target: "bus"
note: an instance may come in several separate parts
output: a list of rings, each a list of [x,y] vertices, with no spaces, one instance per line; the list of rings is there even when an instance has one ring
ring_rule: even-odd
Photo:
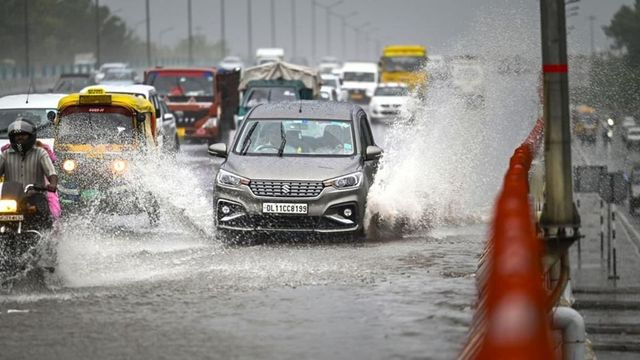
[[[424,85],[427,80],[427,75],[424,66],[427,60],[427,48],[421,45],[393,45],[384,47],[382,56],[379,63],[380,71],[380,80],[384,83],[389,82],[400,83],[404,83],[413,88],[417,85]]]

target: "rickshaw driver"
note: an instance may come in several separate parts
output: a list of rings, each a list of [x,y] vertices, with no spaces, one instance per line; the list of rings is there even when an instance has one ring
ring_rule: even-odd
[[[57,191],[58,177],[52,162],[47,152],[42,148],[34,146],[37,138],[36,128],[28,122],[19,118],[7,127],[11,146],[0,153],[0,176],[4,175],[6,180],[20,183],[24,185],[33,184],[45,188],[49,191],[53,192]],[[53,224],[46,196],[39,192],[28,192],[27,197],[27,202],[36,207],[43,227],[50,228]],[[50,184],[45,186],[44,181],[45,175]]]

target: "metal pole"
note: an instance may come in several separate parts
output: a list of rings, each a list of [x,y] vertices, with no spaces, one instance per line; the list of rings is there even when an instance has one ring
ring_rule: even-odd
[[[250,61],[252,57],[253,50],[252,37],[252,0],[247,0],[247,25],[248,23],[247,29],[248,33],[247,50],[248,50],[247,55],[247,59],[250,63]]]
[[[296,9],[295,5],[296,1],[295,0],[291,0],[292,23],[292,55],[293,57],[297,56],[297,51],[296,44],[297,46],[296,27],[297,29],[296,22]]]
[[[226,44],[225,23],[225,0],[221,0],[221,56],[223,59],[226,55]]]
[[[99,0],[96,0],[96,8],[95,12],[96,16],[96,62],[97,66],[100,66],[101,61],[100,46],[100,39],[101,25],[100,23]]]
[[[311,50],[312,56],[311,63],[314,63],[316,60],[316,17],[315,13],[316,5],[316,0],[311,0]]]
[[[275,0],[271,0],[271,47],[275,47],[276,42],[275,23]]]
[[[330,24],[330,9],[328,6],[325,8],[326,12],[326,55],[330,55],[330,41],[331,37]]]
[[[147,61],[147,65],[150,66],[151,64],[151,41],[150,20],[150,7],[149,0],[146,0],[146,43]]]
[[[188,61],[189,65],[193,65],[193,47],[192,26],[192,1],[188,0],[187,5],[188,9]]]
[[[25,61],[26,71],[25,73],[27,77],[30,77],[30,56],[29,33],[29,18],[28,16],[29,10],[28,6],[29,0],[24,0],[24,27],[25,43]]]
[[[573,201],[572,171],[571,158],[571,139],[569,123],[569,98],[566,41],[565,6],[564,0],[541,0],[542,59],[543,63],[544,94],[545,148],[546,196],[541,219],[541,225],[546,230],[552,229],[562,235],[567,228],[577,228],[581,222]]]
[[[594,22],[596,18],[596,17],[592,15],[588,18],[590,22],[590,44],[591,56],[594,56],[595,54],[594,32]]]

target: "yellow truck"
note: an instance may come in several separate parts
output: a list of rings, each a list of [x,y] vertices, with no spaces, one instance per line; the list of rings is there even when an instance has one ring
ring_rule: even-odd
[[[427,52],[426,47],[419,45],[393,45],[384,47],[382,56],[379,63],[381,82],[386,83],[390,82],[399,83],[404,83],[412,88],[418,85],[424,85],[427,80],[427,74],[424,66],[427,60]]]

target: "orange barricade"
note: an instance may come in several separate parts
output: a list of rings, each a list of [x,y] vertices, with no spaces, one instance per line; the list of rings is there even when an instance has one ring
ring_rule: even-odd
[[[478,297],[474,316],[469,333],[468,342],[459,357],[465,359],[555,359],[551,339],[551,324],[543,282],[543,271],[542,266],[543,244],[537,234],[529,198],[528,173],[533,159],[542,139],[543,129],[543,121],[539,119],[534,128],[521,146],[516,149],[511,159],[509,168],[505,176],[502,190],[497,199],[490,237],[479,265],[477,275]]]

